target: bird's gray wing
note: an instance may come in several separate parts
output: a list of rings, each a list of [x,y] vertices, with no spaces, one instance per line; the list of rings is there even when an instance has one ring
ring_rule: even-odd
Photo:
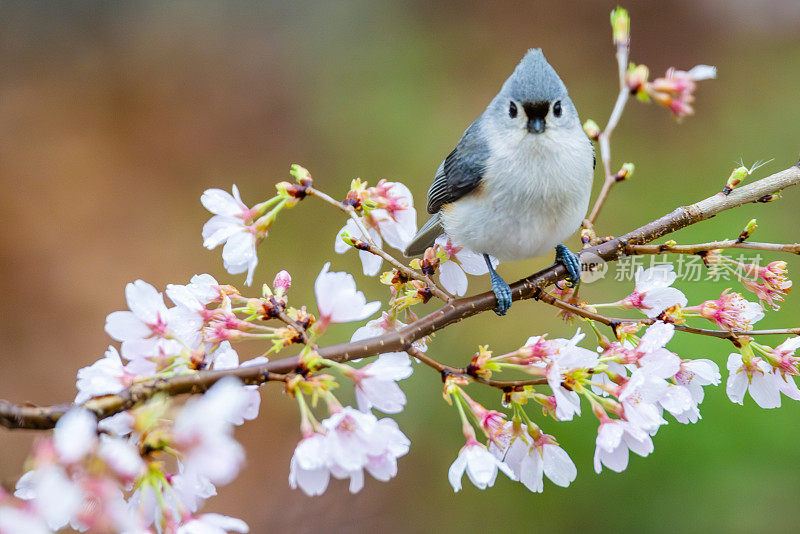
[[[479,134],[480,125],[478,120],[468,128],[457,146],[447,157],[441,165],[428,192],[427,212],[431,214],[437,213],[443,205],[453,202],[472,191],[479,185],[485,170],[489,152],[488,145],[481,138]]]

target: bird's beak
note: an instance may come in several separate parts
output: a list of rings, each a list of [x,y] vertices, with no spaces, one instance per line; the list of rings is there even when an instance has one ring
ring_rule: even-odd
[[[539,117],[535,117],[528,120],[527,125],[527,129],[529,133],[542,133],[545,129],[545,120]]]

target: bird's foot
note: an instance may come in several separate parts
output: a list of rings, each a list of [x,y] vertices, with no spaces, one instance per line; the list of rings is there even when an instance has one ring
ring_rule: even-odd
[[[571,288],[576,286],[580,283],[582,271],[582,267],[578,256],[571,251],[563,244],[558,244],[556,247],[556,253],[555,262],[564,265],[568,273],[566,285]]]
[[[487,255],[483,255],[488,267],[493,291],[497,300],[497,306],[494,310],[498,316],[502,316],[506,314],[512,303],[512,292],[510,286],[497,273],[491,263],[490,259]]]
[[[491,278],[492,288],[497,300],[497,306],[494,310],[498,316],[502,316],[506,314],[512,303],[512,294],[510,286],[495,272],[491,272]]]

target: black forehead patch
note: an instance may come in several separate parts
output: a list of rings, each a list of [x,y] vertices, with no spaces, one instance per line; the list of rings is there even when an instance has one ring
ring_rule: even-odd
[[[540,100],[529,102],[523,102],[523,108],[528,119],[531,120],[537,118],[544,119],[549,111],[550,105],[549,101]]]

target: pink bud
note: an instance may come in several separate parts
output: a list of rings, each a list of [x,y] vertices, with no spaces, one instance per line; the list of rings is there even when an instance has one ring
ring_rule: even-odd
[[[276,292],[281,292],[286,293],[291,286],[292,279],[290,274],[285,270],[281,270],[276,276],[273,283],[273,286]]]

